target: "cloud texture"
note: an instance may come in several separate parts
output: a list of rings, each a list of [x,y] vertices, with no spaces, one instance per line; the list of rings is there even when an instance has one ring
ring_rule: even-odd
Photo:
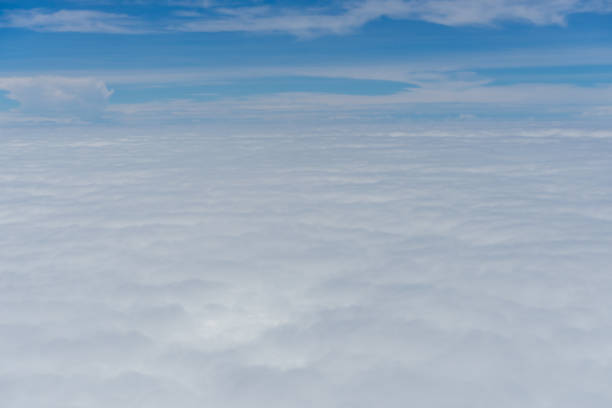
[[[350,130],[307,134],[214,134],[176,129],[131,132],[110,128],[105,132],[75,130],[5,130],[0,143],[0,221],[3,233],[0,237],[0,389],[5,407],[260,407],[517,407],[608,407],[612,401],[612,327],[609,321],[611,278],[611,138],[589,133],[476,131],[365,133]]]

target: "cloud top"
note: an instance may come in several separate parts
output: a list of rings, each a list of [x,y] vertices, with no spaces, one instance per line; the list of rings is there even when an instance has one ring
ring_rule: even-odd
[[[457,127],[365,132],[356,127],[319,131],[240,133],[202,131],[194,127],[157,129],[88,128],[3,130],[0,139],[0,246],[0,386],[4,407],[156,408],[209,406],[235,408],[440,407],[509,408],[538,406],[608,408],[611,401],[612,329],[610,325],[612,189],[611,138],[597,138],[584,128],[577,137],[561,137],[566,130],[493,127],[478,131]]]
[[[8,91],[9,98],[19,102],[18,111],[25,113],[32,113],[46,115],[73,115],[85,118],[90,118],[98,115],[104,110],[113,91],[108,89],[103,81],[93,78],[78,78],[55,76],[40,76],[36,77],[10,77],[0,78],[0,89]]]

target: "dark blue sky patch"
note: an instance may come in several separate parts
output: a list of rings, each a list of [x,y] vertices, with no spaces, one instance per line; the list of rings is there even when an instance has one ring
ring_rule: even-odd
[[[567,84],[588,87],[612,83],[612,65],[569,65],[565,66],[548,66],[503,68],[474,70],[473,72],[480,76],[493,79],[487,86],[513,85],[524,83]]]
[[[112,103],[136,103],[162,99],[166,100],[172,99],[213,100],[223,97],[244,97],[256,95],[301,92],[354,95],[388,95],[397,93],[417,86],[406,82],[359,79],[297,76],[286,76],[282,77],[264,77],[240,79],[206,84],[157,86],[139,85],[109,84],[115,91],[111,98]]]
[[[0,111],[6,111],[19,106],[18,102],[12,99],[8,98],[8,92],[1,90],[0,91]]]

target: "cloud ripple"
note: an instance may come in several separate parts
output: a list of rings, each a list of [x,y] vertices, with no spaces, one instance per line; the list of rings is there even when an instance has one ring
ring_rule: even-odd
[[[5,407],[200,407],[204,405],[230,407],[394,407],[417,406],[526,407],[608,407],[611,401],[612,329],[609,322],[611,245],[610,138],[560,137],[554,133],[508,137],[500,134],[448,135],[330,133],[306,136],[229,136],[171,130],[150,132],[110,129],[105,132],[73,131],[8,131],[1,138],[0,267],[0,389]]]

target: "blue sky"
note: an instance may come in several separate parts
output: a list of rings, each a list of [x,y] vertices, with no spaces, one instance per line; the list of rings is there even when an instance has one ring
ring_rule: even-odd
[[[287,1],[25,1],[0,0],[0,116],[5,124],[21,123],[35,117],[46,121],[107,123],[169,121],[177,116],[205,122],[220,117],[271,119],[291,111],[296,120],[314,108],[362,119],[364,109],[370,113],[369,122],[385,118],[436,119],[470,118],[477,119],[594,120],[608,122],[612,95],[612,2],[567,0],[523,1],[440,0],[332,1],[291,2]]]

